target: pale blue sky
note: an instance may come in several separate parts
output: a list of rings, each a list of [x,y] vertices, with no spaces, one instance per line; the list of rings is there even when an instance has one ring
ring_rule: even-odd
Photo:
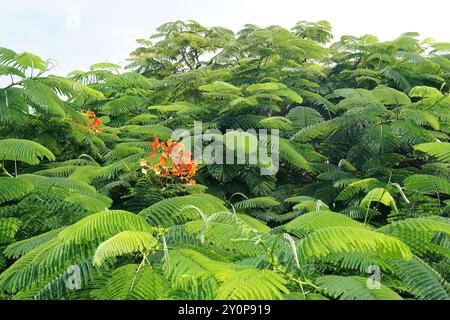
[[[407,31],[417,31],[424,37],[432,37],[438,41],[450,41],[449,5],[450,1],[439,0],[254,0],[83,0],[16,0],[0,4],[0,46],[7,47],[19,52],[30,51],[43,57],[56,59],[61,66],[53,71],[61,75],[76,69],[87,69],[91,64],[102,61],[124,63],[130,52],[136,47],[135,38],[146,38],[153,33],[156,27],[168,21],[193,19],[207,26],[219,25],[237,31],[246,23],[253,23],[261,26],[278,25],[289,28],[300,20],[315,21],[325,19],[332,23],[336,37],[346,34],[362,35],[368,33],[376,35],[383,40],[391,39]]]

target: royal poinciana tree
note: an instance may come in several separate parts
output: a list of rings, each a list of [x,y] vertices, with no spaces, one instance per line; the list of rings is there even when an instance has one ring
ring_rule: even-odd
[[[4,299],[449,299],[450,128],[450,44],[420,39],[417,33],[405,33],[393,41],[381,42],[374,36],[345,36],[332,44],[331,26],[325,21],[314,23],[301,21],[290,30],[277,26],[263,28],[249,24],[237,33],[221,27],[208,28],[193,21],[177,21],[162,25],[150,40],[137,40],[140,47],[131,53],[127,68],[109,63],[94,64],[89,71],[75,71],[64,77],[50,75],[53,61],[0,47],[0,216],[0,297]],[[203,164],[179,141],[171,140],[173,131],[185,127],[195,139],[194,122],[201,121],[203,130],[216,129],[215,140],[225,140],[227,129],[263,129],[280,132],[276,152],[279,156],[279,170],[273,175],[260,175],[264,163],[228,164]],[[234,146],[247,155],[251,147],[245,138]],[[169,156],[176,149],[178,157]]]

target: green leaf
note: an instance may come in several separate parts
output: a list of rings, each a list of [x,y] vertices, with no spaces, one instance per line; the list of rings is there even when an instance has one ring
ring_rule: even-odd
[[[24,68],[30,68],[37,69],[43,71],[47,70],[46,69],[46,63],[39,57],[35,55],[28,52],[22,52],[24,53],[17,54],[15,59],[17,64],[20,66]]]
[[[110,69],[114,70],[119,69],[121,69],[121,66],[113,63],[105,62],[99,62],[101,63],[97,63],[90,66],[90,70],[106,69],[106,70]]]
[[[409,97],[404,93],[383,85],[379,85],[372,91],[374,95],[377,99],[380,102],[386,105],[410,105],[411,101]]]
[[[112,100],[106,103],[103,107],[103,112],[109,115],[115,116],[125,114],[130,112],[137,111],[139,107],[143,106],[146,101],[145,99],[139,96],[123,96],[123,97]]]
[[[362,228],[359,227],[338,226],[334,227],[321,228],[301,239],[298,245],[299,256],[305,258],[321,258],[333,253],[348,252],[358,252],[375,255],[381,258],[396,258],[410,260],[412,256],[411,252],[407,245],[396,238]]]
[[[14,200],[18,200],[20,199],[34,190],[34,185],[28,181],[20,178],[0,177],[0,204],[10,201]]]
[[[436,157],[439,161],[446,162],[450,162],[450,143],[433,142],[431,143],[427,143],[421,144],[414,146],[414,149],[424,152],[432,156]]]
[[[201,218],[199,211],[208,216],[218,212],[227,212],[228,210],[223,204],[222,200],[211,195],[205,194],[194,194],[186,196],[178,197],[163,200],[142,211],[137,215],[148,220],[151,225],[169,227],[178,224],[182,224],[188,221],[196,220]]]
[[[94,296],[101,300],[155,300],[164,298],[168,291],[168,284],[166,280],[147,265],[141,266],[133,264],[129,264],[113,270],[112,276],[107,282],[105,286],[92,292]]]
[[[376,231],[393,236],[401,240],[410,246],[414,253],[423,256],[427,255],[430,252],[436,251],[442,254],[444,247],[432,243],[438,233],[442,233],[450,235],[450,225],[444,218],[431,216],[429,217],[417,218],[413,218],[397,221],[384,226]]]
[[[50,87],[45,84],[45,82],[38,79],[27,78],[23,80],[23,94],[35,107],[44,112],[55,116],[64,117],[66,114],[64,110],[64,103],[58,96],[55,92],[55,88]]]
[[[397,206],[395,200],[387,190],[383,188],[376,188],[372,190],[361,200],[360,205],[360,207],[369,208],[372,203],[374,202],[378,202],[383,204],[387,206],[396,211],[398,211]]]
[[[20,219],[14,218],[0,218],[0,245],[3,245],[9,243],[13,241],[16,234],[19,230],[21,223]]]
[[[422,126],[427,125],[431,126],[434,130],[440,130],[440,123],[438,118],[433,114],[429,112],[421,110],[417,110],[409,108],[403,108],[400,113],[400,118],[406,120],[412,121]]]
[[[246,270],[238,271],[231,273],[228,277],[224,279],[223,284],[217,289],[217,293],[215,299],[222,300],[269,300],[282,299],[283,295],[289,292],[285,285],[286,284],[286,280],[278,274],[270,270],[262,270],[248,269]]]
[[[190,281],[204,277],[212,276],[218,281],[224,281],[230,273],[232,273],[235,267],[230,263],[213,260],[197,251],[189,249],[177,249],[175,250],[170,250],[168,256],[165,260],[165,270],[168,277],[175,283],[182,285],[185,281]]]
[[[109,208],[112,204],[112,200],[106,197],[107,200],[104,199],[106,198],[94,197],[87,195],[79,194],[75,194],[77,195],[72,195],[66,198],[65,197],[65,201],[80,205],[87,210],[92,213],[100,212],[105,210]]]
[[[118,210],[109,210],[91,215],[85,218],[65,229],[59,234],[58,238],[62,240],[80,244],[84,242],[90,242],[97,239],[106,239],[123,231],[141,231],[151,233],[153,229],[142,218],[130,212]]]
[[[353,276],[349,277],[339,276],[324,276],[316,279],[316,282],[324,293],[336,299],[343,300],[403,300],[400,295],[384,285],[380,283],[379,287],[369,288],[368,283],[368,278]]]
[[[59,228],[61,229],[56,229],[39,235],[34,237],[19,241],[12,244],[7,247],[4,252],[5,256],[10,257],[8,258],[16,259],[20,257],[25,255],[40,245],[45,243],[58,236],[59,232],[63,229]]]
[[[424,300],[450,300],[449,285],[439,273],[420,259],[415,257],[410,261],[399,260],[387,261],[394,269],[396,274],[405,284],[409,291],[417,297]]]
[[[406,190],[413,191],[417,191],[421,193],[427,194],[428,193],[432,194],[441,193],[450,195],[450,183],[443,179],[432,175],[416,174],[418,175],[413,175],[405,179],[404,183]]]
[[[318,172],[305,158],[301,153],[294,143],[288,140],[283,138],[279,138],[279,148],[280,158],[284,161],[299,169],[303,169],[310,172]]]
[[[0,64],[0,75],[13,75],[18,76],[24,78],[25,76],[25,74],[21,71],[18,69],[14,67],[8,66],[1,66]]]
[[[318,123],[324,121],[320,113],[314,109],[306,107],[295,107],[288,112],[287,118],[292,121],[295,130],[299,130]]]
[[[336,200],[348,200],[352,199],[355,195],[362,191],[366,190],[371,187],[376,185],[380,183],[379,182],[378,179],[374,178],[367,178],[350,183],[349,185],[342,190],[336,198]]]
[[[15,161],[19,161],[27,163],[31,165],[39,164],[42,159],[46,158],[51,161],[55,161],[55,157],[52,152],[43,146],[35,142],[27,140],[19,139],[5,139],[0,141],[0,161],[8,160]]]
[[[361,223],[354,220],[344,215],[337,213],[329,211],[316,211],[303,214],[295,219],[284,225],[284,229],[285,229],[289,232],[299,236],[306,235],[324,228],[335,227],[344,227],[361,228],[365,229],[365,226]]]
[[[97,249],[94,256],[93,261],[94,265],[101,266],[104,262],[104,261],[115,257],[138,252],[143,253],[157,248],[158,242],[150,233],[139,231],[124,231],[117,234],[100,244]]]
[[[437,97],[442,96],[442,93],[437,89],[433,87],[425,86],[416,86],[410,90],[409,95],[411,97],[417,97],[424,98],[433,97]]]
[[[269,197],[257,197],[259,198],[254,198],[245,200],[235,203],[235,207],[237,208],[252,209],[262,209],[275,207],[280,205],[280,201],[279,203],[275,198]]]

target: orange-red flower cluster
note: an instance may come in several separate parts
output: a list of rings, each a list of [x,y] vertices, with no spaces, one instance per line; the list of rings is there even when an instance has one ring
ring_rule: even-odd
[[[157,136],[155,134],[153,142],[149,142],[149,146],[153,149],[148,157],[154,161],[150,161],[146,159],[143,159],[139,162],[145,175],[150,169],[157,175],[164,177],[170,177],[179,179],[182,182],[190,184],[195,184],[196,182],[193,178],[197,172],[198,164],[191,157],[191,153],[184,150],[184,145],[179,142],[174,142],[170,139],[166,142],[160,142]],[[156,164],[153,158],[159,153],[159,158]]]
[[[96,116],[94,112],[89,109],[86,114],[86,118],[88,121],[87,125],[89,129],[90,129],[96,133],[102,133],[103,129],[99,127],[102,125],[102,121],[98,118]]]

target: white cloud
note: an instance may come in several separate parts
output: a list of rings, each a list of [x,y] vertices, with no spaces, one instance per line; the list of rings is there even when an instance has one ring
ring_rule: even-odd
[[[336,37],[346,34],[361,35],[368,33],[376,35],[382,40],[392,39],[406,31],[417,31],[424,37],[432,37],[439,41],[450,41],[448,18],[449,2],[440,0],[365,0],[314,0],[167,0],[148,1],[138,0],[99,0],[95,1],[83,0],[61,1],[42,0],[38,1],[18,1],[2,4],[2,10],[0,46],[5,46],[17,51],[31,51],[45,58],[55,58],[61,66],[56,72],[63,74],[75,69],[86,69],[89,65],[100,61],[123,62],[135,47],[135,39],[148,37],[158,25],[168,21],[193,19],[207,26],[220,25],[237,31],[246,23],[252,23],[264,26],[277,24],[290,29],[298,20],[327,20],[332,23]],[[67,26],[71,18],[68,7],[80,8],[80,29],[74,30]]]

